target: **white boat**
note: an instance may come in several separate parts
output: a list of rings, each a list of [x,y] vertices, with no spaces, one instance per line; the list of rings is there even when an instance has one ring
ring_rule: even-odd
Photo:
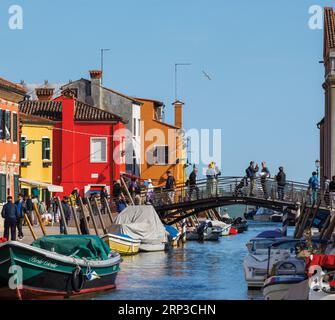
[[[286,294],[293,286],[306,280],[305,267],[305,261],[302,259],[288,259],[288,260],[277,262],[273,267],[271,272],[272,276],[271,276],[265,280],[263,288],[263,295],[265,300],[283,300]]]
[[[244,259],[243,263],[245,278],[249,289],[261,289],[268,274],[274,264],[280,261],[288,259],[291,255],[291,250],[286,248],[278,248],[272,251],[269,260],[269,247],[275,242],[286,238],[280,238],[281,233],[278,231],[269,231],[260,234],[255,238],[251,239],[246,245],[248,249],[249,253]],[[261,235],[267,236],[269,237],[264,237]]]
[[[136,240],[130,237],[130,236],[119,234],[112,234],[111,233],[104,235],[102,238],[108,245],[111,249],[121,254],[122,255],[133,255],[138,253],[140,248],[141,240]]]
[[[265,222],[272,221],[272,216],[275,215],[280,215],[281,213],[277,211],[271,209],[265,208],[260,208],[255,212],[257,213],[253,216],[253,220],[256,221],[261,221]]]
[[[140,245],[139,250],[143,252],[151,252],[164,251],[167,247],[167,243],[165,243],[157,241],[158,242],[147,240],[142,240]]]
[[[214,227],[218,227],[222,229],[221,232],[221,236],[226,236],[230,235],[230,232],[232,225],[221,221],[211,221],[211,222],[213,226]]]

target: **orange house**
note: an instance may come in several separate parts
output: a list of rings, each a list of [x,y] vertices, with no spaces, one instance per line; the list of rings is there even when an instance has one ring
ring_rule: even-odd
[[[182,120],[183,102],[177,101],[173,104],[175,109],[175,121],[174,125],[164,122],[164,105],[161,101],[139,98],[135,99],[143,103],[141,107],[141,144],[142,148],[141,161],[141,179],[146,180],[151,179],[154,186],[164,186],[167,176],[166,174],[169,169],[175,178],[177,184],[185,182],[184,161],[184,157],[182,135]]]
[[[0,203],[6,202],[6,196],[11,195],[17,197],[19,190],[20,158],[19,127],[19,113],[18,102],[23,101],[27,91],[21,86],[13,83],[2,78],[0,78]]]

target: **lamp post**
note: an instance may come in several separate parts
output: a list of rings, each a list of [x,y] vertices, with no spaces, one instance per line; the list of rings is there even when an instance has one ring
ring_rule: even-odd
[[[320,169],[320,162],[321,161],[317,160],[316,159],[315,164],[317,174],[317,178],[319,179]]]

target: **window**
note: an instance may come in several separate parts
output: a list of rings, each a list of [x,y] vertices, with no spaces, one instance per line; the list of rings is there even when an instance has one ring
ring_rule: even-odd
[[[138,136],[142,135],[141,134],[141,121],[142,120],[138,119]]]
[[[13,142],[17,142],[18,140],[18,118],[16,113],[13,113]]]
[[[156,164],[165,165],[167,165],[169,162],[169,147],[167,146],[155,146],[153,154],[155,161]]]
[[[0,202],[4,203],[5,202],[6,202],[7,193],[6,180],[6,175],[4,174],[0,174]]]
[[[6,110],[5,113],[5,136],[6,140],[10,140],[11,138],[11,112]]]
[[[26,146],[27,138],[22,136],[21,138],[20,145],[20,159],[22,160],[26,160]]]
[[[51,160],[50,149],[50,139],[48,137],[44,137],[43,139],[42,137],[42,160]]]
[[[4,130],[3,129],[4,124],[3,117],[3,113],[4,113],[2,109],[0,109],[0,139],[4,139],[3,134]]]
[[[107,138],[91,138],[90,145],[90,161],[94,163],[103,163],[107,162]]]
[[[133,120],[133,136],[136,136],[136,130],[137,124],[137,120],[135,117]]]

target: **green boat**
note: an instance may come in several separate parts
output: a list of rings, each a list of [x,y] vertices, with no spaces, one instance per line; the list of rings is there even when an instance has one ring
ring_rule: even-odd
[[[19,299],[53,299],[64,298],[108,290],[115,288],[115,282],[121,260],[120,255],[112,251],[98,236],[70,235],[60,235],[58,236],[46,236],[38,239],[29,245],[14,241],[5,242],[0,244],[0,298]]]

